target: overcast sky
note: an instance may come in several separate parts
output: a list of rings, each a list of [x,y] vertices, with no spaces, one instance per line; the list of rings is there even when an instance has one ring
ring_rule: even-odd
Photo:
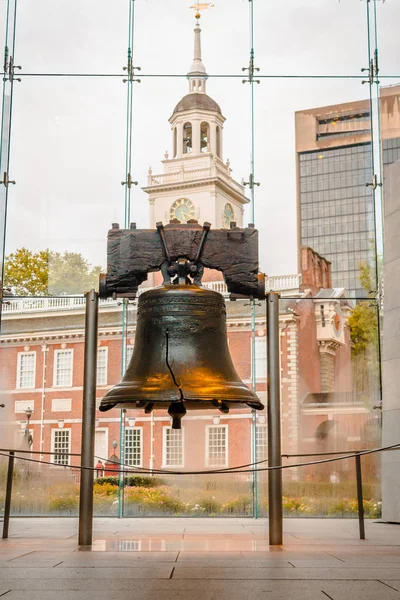
[[[126,85],[117,77],[27,77],[15,86],[10,175],[18,184],[10,189],[6,253],[24,245],[36,250],[47,248],[82,252],[91,262],[105,266],[106,234],[113,220],[123,223],[126,121]],[[365,98],[369,90],[359,80],[348,78],[368,66],[366,0],[254,0],[256,65],[261,69],[260,74],[277,76],[264,80],[255,88],[256,178],[261,184],[256,191],[255,214],[261,242],[261,268],[272,276],[297,272],[294,113],[298,110]],[[132,176],[141,184],[133,189],[131,219],[141,227],[149,226],[147,196],[142,191],[150,164],[154,173],[162,172],[161,160],[171,145],[169,118],[176,104],[189,88],[185,75],[192,61],[194,19],[189,0],[136,0],[134,62],[141,67],[142,82],[134,87],[133,152]],[[128,0],[19,0],[15,62],[27,73],[118,74],[126,63]],[[214,0],[215,8],[204,13],[201,20],[204,62],[210,77],[207,91],[220,105],[226,120],[224,132],[224,158],[230,158],[234,178],[247,180],[250,171],[251,123],[250,85],[221,75],[241,75],[241,68],[248,65],[250,40],[249,0]],[[381,82],[386,85],[400,82],[399,0],[378,1]],[[341,79],[331,78],[306,79],[300,75],[341,75]],[[156,74],[178,75],[182,77],[143,77]],[[0,0],[3,25],[5,0]]]

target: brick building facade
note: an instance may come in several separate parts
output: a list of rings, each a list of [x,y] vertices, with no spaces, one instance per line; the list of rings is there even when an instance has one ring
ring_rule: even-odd
[[[308,248],[303,248],[303,276],[269,279],[270,287],[283,287],[280,314],[282,415],[283,452],[293,453],[328,447],[330,438],[318,432],[338,428],[342,431],[342,441],[360,445],[363,428],[369,419],[369,412],[353,392],[349,330],[347,323],[350,306],[344,298],[344,290],[320,288],[321,283],[329,283],[329,263]],[[26,424],[26,409],[33,410],[28,427],[33,438],[32,451],[80,453],[84,343],[84,298],[28,299],[13,300],[5,306],[0,340],[2,401],[6,405],[1,414],[3,444],[16,448],[27,447]],[[189,412],[184,419],[181,432],[172,430],[168,412],[159,410],[147,416],[141,410],[129,410],[122,414],[123,430],[121,435],[121,410],[114,409],[106,413],[96,412],[96,456],[106,460],[112,455],[123,456],[125,464],[151,469],[170,468],[199,469],[240,465],[251,462],[254,448],[253,436],[256,431],[257,461],[267,457],[267,432],[266,413],[258,413],[256,429],[251,411],[237,410],[222,416],[217,410]],[[229,349],[237,371],[244,382],[251,386],[255,375],[257,393],[266,405],[266,340],[265,303],[257,304],[255,334],[253,339],[251,306],[245,301],[227,302]],[[97,392],[98,404],[106,391],[121,379],[124,343],[128,361],[134,344],[136,306],[131,304],[125,312],[118,301],[101,302],[99,321]],[[79,457],[64,457],[59,454],[50,460],[60,463],[79,464]],[[223,282],[206,284],[222,291]]]

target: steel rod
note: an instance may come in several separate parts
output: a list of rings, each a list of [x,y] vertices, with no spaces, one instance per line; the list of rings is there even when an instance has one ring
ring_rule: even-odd
[[[359,527],[360,539],[365,539],[365,530],[364,515],[363,498],[362,481],[361,458],[360,454],[355,456],[356,470],[357,492],[358,511]]]
[[[4,512],[3,531],[2,538],[7,540],[9,529],[9,523],[11,508],[12,487],[13,479],[14,457],[14,452],[10,452],[9,456],[8,465],[7,477],[6,490],[6,495],[5,499]]]
[[[274,292],[269,292],[266,299],[267,339],[267,378],[268,384],[267,388],[268,404],[268,465],[274,467],[282,465],[281,452],[281,426],[280,403],[280,351],[279,328],[279,295]],[[282,485],[282,469],[276,469],[268,472],[269,527],[269,545],[281,545],[283,541]]]
[[[81,446],[81,467],[94,467],[95,427],[96,397],[97,340],[98,328],[98,293],[92,290],[85,294],[86,303],[85,322],[84,378],[83,389],[82,429]],[[92,544],[93,522],[93,491],[94,471],[86,468],[81,471],[79,518],[79,536],[78,541],[79,545],[86,546]]]

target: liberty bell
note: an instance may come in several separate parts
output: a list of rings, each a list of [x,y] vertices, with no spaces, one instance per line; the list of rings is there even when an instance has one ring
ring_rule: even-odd
[[[126,372],[121,382],[113,387],[101,401],[100,411],[106,411],[115,407],[124,408],[143,408],[148,415],[154,409],[167,409],[172,419],[172,429],[181,429],[181,420],[189,409],[207,409],[216,408],[223,413],[228,413],[230,409],[247,407],[260,410],[264,408],[257,395],[242,382],[235,370],[228,348],[226,329],[226,306],[221,294],[202,287],[199,278],[189,279],[194,264],[182,259],[177,262],[176,270],[169,273],[177,276],[160,287],[142,293],[138,298],[137,321],[134,350]]]

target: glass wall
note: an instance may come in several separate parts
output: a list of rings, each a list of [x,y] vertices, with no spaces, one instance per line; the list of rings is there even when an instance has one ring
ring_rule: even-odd
[[[260,270],[268,275],[268,288],[281,292],[281,376],[283,452],[292,455],[359,449],[373,446],[379,438],[381,397],[380,374],[380,303],[383,249],[382,216],[386,167],[400,159],[398,42],[393,24],[400,18],[400,8],[394,0],[328,0],[267,3],[262,0],[216,0],[212,3],[152,0],[117,0],[111,11],[107,0],[45,0],[34,2],[3,0],[0,9],[0,44],[4,54],[2,74],[0,156],[0,277],[5,296],[0,306],[0,369],[2,445],[29,450],[36,459],[49,462],[28,471],[42,489],[68,489],[76,500],[79,479],[77,455],[63,463],[65,453],[80,454],[83,366],[84,291],[98,286],[99,273],[107,270],[107,233],[112,225],[154,229],[157,222],[169,223],[182,199],[192,218],[216,228],[254,223],[259,231]],[[96,514],[125,515],[160,514],[262,516],[267,513],[266,471],[217,474],[209,472],[267,460],[267,414],[241,410],[224,415],[215,410],[188,413],[181,434],[172,431],[166,411],[114,411],[96,414]],[[209,274],[204,284],[226,295],[229,349],[239,376],[267,403],[265,302],[229,301],[220,274]],[[354,498],[354,468],[345,461],[313,471],[301,467],[284,470],[286,515],[339,514],[325,498]],[[101,302],[98,359],[98,402],[125,371],[135,344],[137,301],[113,298]],[[379,502],[379,463],[365,459],[367,500]],[[47,500],[41,509],[14,504],[14,514],[53,512]],[[121,461],[142,480],[114,474]],[[290,509],[309,498],[317,498],[310,510]],[[159,285],[157,276],[150,275],[143,288]],[[200,475],[174,475],[174,471],[208,471]],[[20,485],[27,479],[19,458]],[[288,464],[304,460],[290,456]],[[68,510],[77,510],[73,499]]]

